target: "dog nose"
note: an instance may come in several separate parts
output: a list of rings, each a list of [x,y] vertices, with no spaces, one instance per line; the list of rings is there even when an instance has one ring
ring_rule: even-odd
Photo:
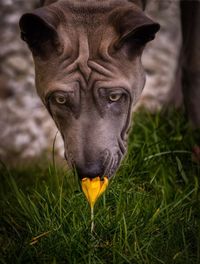
[[[76,169],[79,177],[80,179],[87,178],[94,178],[98,176],[100,177],[103,176],[104,170],[102,165],[101,162],[96,162],[92,163],[87,163],[83,165],[77,164],[75,164]]]

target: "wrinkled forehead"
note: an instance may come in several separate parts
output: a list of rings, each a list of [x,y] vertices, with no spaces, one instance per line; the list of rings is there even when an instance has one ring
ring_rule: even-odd
[[[110,7],[105,13],[106,10],[98,8],[93,10],[91,6],[89,8],[78,6],[70,6],[66,5],[66,2],[63,2],[63,5],[60,4],[59,8],[62,8],[65,21],[65,23],[61,23],[61,27],[62,29],[61,33],[67,49],[67,44],[70,44],[71,46],[69,50],[70,54],[73,55],[71,52],[74,50],[81,52],[86,55],[89,51],[89,58],[98,57],[109,45],[117,36],[116,32],[109,22],[109,15]],[[104,44],[104,48],[102,47]],[[69,43],[66,42],[69,41]]]
[[[43,93],[43,97],[52,90],[57,89],[70,89],[78,84],[83,89],[89,89],[100,86],[123,86],[121,87],[128,86],[127,79],[127,75],[129,75],[129,67],[126,66],[126,61],[122,64],[120,60],[116,59],[112,56],[109,49],[118,37],[116,32],[113,27],[109,24],[108,17],[114,6],[105,1],[87,1],[60,1],[56,6],[57,13],[60,12],[60,17],[62,17],[63,23],[61,24],[60,35],[64,44],[64,50],[59,56],[52,58],[52,62],[48,61],[44,62],[44,66],[45,67],[40,67],[37,78],[42,77],[42,68],[44,69],[44,80],[45,84],[42,90],[40,86],[40,93]],[[110,1],[116,4],[116,2],[121,5],[121,1]],[[105,5],[100,5],[100,2],[105,2]],[[88,2],[89,6],[83,4]],[[55,5],[54,8],[55,13]]]
[[[42,45],[37,43],[38,46],[33,47],[39,55],[34,56],[36,69],[36,85],[40,96],[44,98],[47,93],[54,89],[68,89],[68,87],[77,87],[77,82],[83,90],[89,90],[97,86],[97,83],[101,86],[115,87],[137,88],[141,83],[144,78],[140,59],[145,43],[153,39],[158,28],[157,24],[143,14],[142,10],[130,2],[125,0],[121,1],[87,0],[61,0],[34,11],[33,15],[28,14],[22,17],[21,24],[22,32],[28,40],[30,44],[34,44],[34,37],[32,42],[32,35],[38,37],[34,30],[30,35],[33,17],[40,24],[44,25],[47,33],[43,40]],[[44,50],[45,48],[45,58],[41,57],[37,47]]]
[[[78,58],[73,62],[66,65],[66,62],[55,65],[52,70],[52,73],[47,75],[45,74],[44,82],[39,82],[39,93],[42,98],[45,98],[49,93],[60,90],[61,91],[71,92],[78,89],[84,91],[84,93],[91,91],[95,93],[98,89],[103,88],[123,88],[130,92],[132,87],[132,80],[129,78],[127,78],[128,70],[122,67],[117,67],[115,64],[101,60],[89,59],[88,61],[86,57],[82,56],[82,58]],[[36,80],[40,78],[40,74],[36,74]],[[130,72],[129,76],[132,76],[132,72]],[[137,76],[136,76],[134,81],[136,82]]]

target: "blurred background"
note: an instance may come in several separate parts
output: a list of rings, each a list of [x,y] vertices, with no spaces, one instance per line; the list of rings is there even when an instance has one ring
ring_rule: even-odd
[[[52,148],[57,130],[51,118],[42,104],[36,93],[34,85],[34,68],[31,55],[26,45],[20,38],[18,23],[20,17],[24,12],[28,12],[39,6],[39,0],[0,0],[0,34],[1,38],[0,47],[0,160],[7,164],[16,164],[29,160],[37,159],[44,155],[52,154]],[[178,65],[181,46],[181,35],[180,16],[179,1],[165,0],[166,1],[154,0],[148,0],[146,11],[148,15],[161,24],[161,29],[156,38],[157,40],[149,44],[143,55],[143,62],[147,75],[147,80],[144,91],[138,106],[143,106],[151,111],[155,111],[159,110],[170,103],[180,106],[182,98],[179,89],[179,72]],[[62,142],[59,133],[56,138],[55,151],[63,160],[63,151]],[[176,89],[176,101],[174,101],[172,94]]]

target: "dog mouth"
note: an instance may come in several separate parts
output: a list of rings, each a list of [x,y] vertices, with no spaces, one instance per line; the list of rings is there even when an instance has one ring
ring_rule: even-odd
[[[115,173],[119,167],[122,160],[126,152],[126,148],[127,142],[125,140],[119,139],[118,142],[118,147],[116,151],[113,155],[111,153],[107,148],[106,152],[107,150],[107,158],[108,156],[106,163],[107,161],[107,164],[104,175],[105,175],[109,178],[111,178]]]
[[[104,165],[103,163],[105,169],[104,172],[104,176],[102,177],[106,176],[110,179],[112,177],[119,167],[120,163],[122,159],[122,155],[123,156],[120,151],[118,151],[114,154],[112,155],[110,151],[108,150],[106,150],[107,159],[106,157],[104,163]]]

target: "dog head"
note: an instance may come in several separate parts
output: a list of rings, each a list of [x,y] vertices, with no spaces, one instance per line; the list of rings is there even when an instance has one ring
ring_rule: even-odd
[[[132,107],[137,101],[145,83],[145,76],[141,61],[141,56],[146,43],[152,40],[159,29],[159,25],[146,16],[141,9],[129,1],[120,0],[98,1],[60,0],[23,15],[20,21],[22,39],[26,41],[33,55],[35,66],[37,92],[54,120],[63,138],[65,147],[65,156],[69,163],[75,166],[80,177],[112,176],[117,169],[126,151],[126,144],[128,129],[130,124]]]

